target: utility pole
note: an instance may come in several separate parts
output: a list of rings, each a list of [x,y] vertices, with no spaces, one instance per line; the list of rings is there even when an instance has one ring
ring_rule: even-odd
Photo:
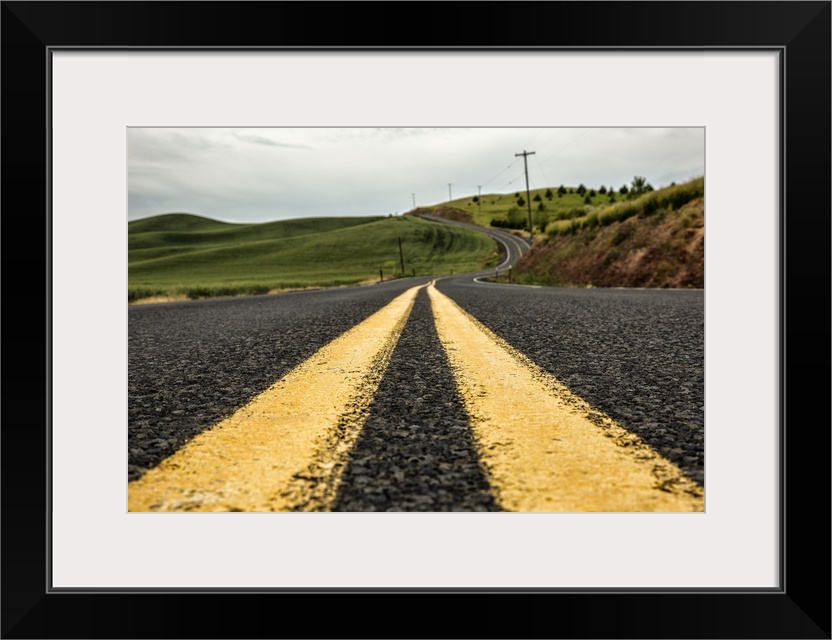
[[[448,183],[449,191],[449,200],[452,200],[452,191],[451,189],[452,183]]]
[[[515,154],[515,157],[524,156],[525,179],[526,181],[527,201],[529,219],[530,243],[531,244],[533,240],[533,227],[532,222],[531,201],[529,192],[529,188],[527,164],[527,156],[536,154],[533,152],[528,152],[524,150],[524,152]]]
[[[413,205],[414,210],[416,208],[415,193],[412,193]]]
[[[478,207],[478,212],[481,216],[481,185],[478,185],[478,201],[477,199]]]
[[[400,264],[401,268],[402,276],[404,275],[404,266],[403,255],[401,238],[399,236],[398,239],[398,243],[400,255]]]

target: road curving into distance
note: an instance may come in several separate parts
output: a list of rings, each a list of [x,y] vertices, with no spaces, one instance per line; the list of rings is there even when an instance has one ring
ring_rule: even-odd
[[[420,218],[438,223],[467,228],[487,235],[500,244],[504,252],[504,260],[495,268],[500,272],[517,263],[530,247],[528,239],[519,236],[508,232],[479,225],[461,222],[427,214],[418,214]],[[474,274],[474,278],[495,274],[490,271]]]
[[[437,278],[406,278],[373,285],[271,295],[135,306],[129,308],[128,510],[133,511],[631,511],[704,511],[704,291],[569,289],[488,284],[479,277],[486,273]],[[507,245],[505,269],[529,247],[509,233],[484,230]]]

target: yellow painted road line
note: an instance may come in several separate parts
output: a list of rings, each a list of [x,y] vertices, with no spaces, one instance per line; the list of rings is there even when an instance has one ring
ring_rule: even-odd
[[[137,480],[128,484],[128,511],[268,511],[327,510],[334,496],[349,453],[366,419],[370,404],[418,293],[423,285],[408,290],[383,308],[324,347],[228,418],[194,438],[175,454]]]
[[[506,343],[432,285],[428,290],[440,339],[447,353],[477,440],[481,458],[497,501],[507,511],[538,512],[701,512],[705,508],[702,488],[637,437],[572,393],[556,379]]]

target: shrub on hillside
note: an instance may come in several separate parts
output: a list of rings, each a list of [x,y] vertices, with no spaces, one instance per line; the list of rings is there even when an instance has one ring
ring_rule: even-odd
[[[673,185],[667,190],[659,191],[663,206],[673,209],[678,209],[688,202],[698,197],[704,196],[704,179],[698,179],[682,185]]]
[[[599,218],[597,212],[593,211],[586,215],[583,219],[582,227],[585,228],[591,229],[599,226]]]
[[[654,191],[654,188],[647,181],[645,177],[641,176],[634,176],[628,197],[632,199],[636,198],[646,193]]]
[[[516,207],[511,207],[506,213],[506,217],[496,217],[491,220],[489,224],[493,227],[515,229],[523,228],[525,219],[522,211]]]
[[[645,215],[649,216],[654,214],[660,207],[659,199],[653,196],[649,195],[642,198],[641,202],[641,206],[643,211]]]
[[[633,202],[626,201],[610,206],[606,207],[599,213],[599,222],[603,225],[608,225],[617,222],[621,222],[638,214],[640,210],[639,206]]]
[[[527,224],[522,220],[510,220],[503,218],[495,218],[490,221],[490,226],[499,228],[520,229],[524,228]]]

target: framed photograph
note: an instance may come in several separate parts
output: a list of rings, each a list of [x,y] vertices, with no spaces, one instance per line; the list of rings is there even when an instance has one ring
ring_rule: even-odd
[[[233,3],[2,2],[3,183],[7,357],[4,369],[2,635],[9,638],[126,637],[319,637],[830,638],[829,416],[830,14],[831,2],[712,2],[495,3],[460,5],[466,20],[452,18],[454,5],[400,4],[409,18],[392,31],[375,26],[389,5],[256,2]],[[305,144],[287,134],[277,142],[268,131],[419,131],[478,129],[696,131],[704,147],[705,257],[704,503],[677,509],[512,509],[523,513],[364,513],[345,507],[345,513],[227,513],[149,513],[177,503],[127,495],[128,405],[127,288],[128,212],[165,196],[161,184],[200,184],[206,205],[234,195],[233,164],[209,179],[195,158],[211,136],[185,136],[182,131],[225,131],[238,142],[267,146]],[[138,166],[177,156],[182,174],[157,174],[151,189],[127,191]],[[355,604],[382,604],[403,629],[372,623]],[[170,369],[183,359],[173,342],[146,355]],[[656,152],[668,176],[684,141]],[[328,613],[300,623],[293,607],[301,601]],[[489,606],[488,613],[459,617],[462,603]],[[681,448],[674,455],[685,470],[702,463]],[[129,451],[137,476],[149,450]],[[323,182],[345,191],[318,163]],[[232,457],[232,444],[222,441],[217,456]],[[436,626],[445,618],[459,621],[451,631]],[[234,155],[234,145],[218,146],[215,153]],[[456,370],[482,366],[460,360]],[[431,613],[413,616],[426,603]]]

